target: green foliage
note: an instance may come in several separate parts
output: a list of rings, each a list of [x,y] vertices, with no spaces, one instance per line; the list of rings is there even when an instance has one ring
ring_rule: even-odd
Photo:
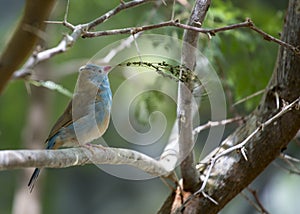
[[[152,113],[156,111],[158,111],[162,112],[166,117],[166,115],[170,116],[165,118],[174,118],[176,106],[175,107],[174,103],[170,102],[170,98],[158,91],[148,91],[148,92],[141,95],[136,99],[136,105],[132,104],[135,106],[134,113],[135,118],[140,124],[144,126],[148,124],[149,123],[149,119]]]
[[[27,97],[28,99],[27,91],[23,82],[17,81],[18,82],[11,83],[5,91],[3,95],[1,95],[0,104],[0,137],[1,141],[0,145],[0,149],[13,149],[20,148],[22,143],[21,144],[23,126],[27,117],[27,110],[28,102]]]
[[[214,67],[223,79],[223,84],[227,85],[232,89],[234,97],[233,103],[266,87],[266,85],[273,71],[277,53],[278,45],[264,40],[261,35],[247,28],[237,29],[219,33],[209,40],[203,35],[201,43],[201,48],[205,56],[207,56]],[[229,1],[224,1],[218,0],[213,2],[204,25],[207,28],[215,28],[237,23],[242,22],[248,17],[254,21],[255,25],[267,33],[276,37],[281,30],[283,19],[283,14],[281,10],[277,12],[268,7],[257,7],[242,9],[235,6]],[[245,106],[248,111],[258,104],[259,96],[246,102]]]

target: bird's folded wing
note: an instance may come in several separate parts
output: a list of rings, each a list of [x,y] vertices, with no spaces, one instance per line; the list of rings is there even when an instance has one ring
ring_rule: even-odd
[[[50,132],[50,133],[46,141],[46,142],[50,139],[56,134],[57,134],[59,130],[63,127],[66,127],[72,124],[72,100],[71,100],[65,110],[63,114],[62,114],[54,125]]]

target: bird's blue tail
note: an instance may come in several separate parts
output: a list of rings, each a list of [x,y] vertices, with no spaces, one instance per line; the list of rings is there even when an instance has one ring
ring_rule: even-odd
[[[31,193],[34,187],[34,185],[39,175],[41,169],[37,168],[36,168],[33,173],[29,181],[28,186]],[[57,135],[53,136],[50,140],[48,140],[46,149],[52,149],[55,144],[55,136]]]
[[[38,168],[36,168],[33,173],[29,181],[28,186],[31,193],[34,187],[34,185],[37,179],[40,172],[40,169]]]

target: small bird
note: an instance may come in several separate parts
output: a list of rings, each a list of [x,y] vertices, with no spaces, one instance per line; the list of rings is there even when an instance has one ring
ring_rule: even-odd
[[[107,129],[109,123],[112,100],[112,93],[110,87],[109,80],[107,75],[111,67],[109,66],[100,66],[93,64],[88,64],[83,66],[79,70],[79,74],[74,92],[73,98],[69,103],[64,112],[59,118],[51,130],[49,135],[45,142],[47,145],[46,149],[57,149],[61,147],[74,147],[86,144],[102,136]],[[33,173],[29,181],[28,186],[31,192],[40,172],[40,168],[36,168]]]

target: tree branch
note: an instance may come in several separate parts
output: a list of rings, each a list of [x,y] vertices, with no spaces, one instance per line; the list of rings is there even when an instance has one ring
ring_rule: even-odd
[[[266,33],[262,30],[256,27],[251,19],[248,18],[245,22],[238,23],[223,27],[212,29],[208,29],[196,27],[203,22],[197,21],[187,24],[182,24],[177,20],[171,20],[159,23],[158,24],[146,25],[139,27],[130,27],[126,28],[109,30],[92,32],[88,30],[90,30],[94,27],[101,24],[121,11],[130,8],[135,7],[142,4],[155,1],[153,0],[136,0],[124,3],[123,3],[101,16],[88,23],[80,24],[75,26],[67,21],[67,10],[66,12],[64,21],[46,21],[46,23],[58,24],[62,24],[66,27],[73,31],[70,35],[66,35],[57,46],[41,52],[33,54],[27,61],[23,67],[23,68],[15,72],[13,76],[14,79],[18,79],[23,78],[30,75],[30,69],[40,62],[48,59],[58,54],[62,53],[66,51],[75,44],[79,37],[88,38],[98,37],[103,36],[123,34],[129,34],[134,35],[140,32],[170,26],[181,28],[185,30],[195,31],[195,33],[203,33],[209,35],[209,37],[216,35],[218,33],[234,29],[243,28],[249,28],[253,30],[263,36],[263,38],[269,41],[272,41],[293,51],[300,56],[300,52],[299,48],[292,45],[274,37]],[[67,8],[68,11],[68,5]]]
[[[190,82],[184,82],[186,83],[179,82],[178,93],[178,107],[179,139],[179,145],[180,157],[184,159],[180,165],[183,182],[183,187],[185,191],[189,191],[194,192],[198,188],[199,182],[199,175],[196,169],[192,149],[194,145],[193,125],[192,123],[194,114],[193,113],[192,99],[193,97],[192,93],[193,87]],[[182,48],[181,63],[191,70],[194,70],[196,66],[196,52],[198,44],[199,33],[195,31],[185,30],[183,38],[184,43]],[[203,22],[207,11],[210,5],[210,0],[200,0],[196,1],[188,23],[188,25],[193,26]],[[182,76],[182,69],[181,74]]]
[[[83,147],[55,150],[10,150],[0,151],[0,170],[15,169],[29,167],[35,167],[62,168],[90,164],[115,164],[113,165],[125,164],[133,166],[142,170],[152,175],[159,176],[168,176],[173,170],[173,159],[174,153],[165,153],[163,157],[158,161],[146,155],[129,149],[111,148],[90,144],[89,146]]]
[[[58,54],[66,51],[75,44],[75,43],[80,36],[84,35],[84,31],[85,32],[98,25],[104,22],[121,11],[145,3],[152,2],[155,0],[135,0],[124,3],[122,0],[120,5],[100,17],[95,19],[89,23],[81,24],[75,26],[68,22],[67,19],[68,9],[69,5],[67,5],[65,16],[63,21],[47,21],[46,23],[58,24],[62,24],[71,30],[73,33],[65,35],[63,39],[59,43],[57,46],[41,52],[33,54],[27,61],[24,65],[23,68],[16,72],[14,74],[13,78],[16,79],[23,78],[30,75],[30,69],[32,68],[40,62],[48,59]],[[31,9],[30,13],[34,14]],[[0,93],[1,91],[1,85],[0,87]],[[17,69],[13,70],[14,71]]]
[[[179,20],[171,20],[159,23],[158,24],[146,25],[138,27],[130,27],[126,28],[109,30],[92,32],[88,31],[83,33],[82,38],[90,38],[104,36],[123,34],[136,34],[136,33],[159,28],[171,26],[181,28],[181,29],[194,31],[200,33],[208,34],[210,37],[214,36],[218,33],[241,28],[249,28],[254,31],[263,36],[264,39],[268,41],[272,41],[293,51],[300,56],[300,51],[299,47],[296,47],[283,41],[272,36],[255,26],[254,22],[249,18],[247,18],[246,21],[239,23],[213,29],[208,29],[180,23]],[[197,25],[200,23],[196,21]]]
[[[218,205],[213,204],[211,200],[202,194],[192,198],[187,204],[183,213],[216,213],[222,209],[227,203],[254,180],[280,153],[287,145],[297,132],[300,126],[300,113],[299,106],[286,112],[267,126],[264,127],[247,141],[245,148],[247,152],[247,161],[244,158],[242,153],[233,151],[219,158],[212,168],[205,190],[212,198],[218,202]],[[259,106],[249,115],[245,124],[239,128],[223,142],[221,147],[216,149],[201,161],[202,165],[201,172],[205,176],[211,166],[211,159],[217,156],[227,149],[239,144],[258,128],[257,127],[279,112],[298,98],[300,93],[300,73],[295,71],[300,71],[300,58],[296,53],[281,46],[275,70]],[[282,38],[287,44],[292,44],[296,47],[300,45],[300,30],[298,26],[300,25],[300,15],[295,8],[296,0],[290,0],[285,24],[283,28]]]
[[[245,147],[250,140],[254,138],[254,136],[258,135],[258,133],[263,131],[266,127],[272,124],[280,117],[281,117],[289,111],[294,110],[299,108],[300,104],[300,97],[298,97],[298,98],[289,104],[283,107],[282,110],[264,122],[252,132],[240,143],[230,147],[227,149],[223,149],[222,147],[218,148],[217,152],[214,156],[210,158],[209,168],[208,168],[207,172],[205,172],[206,175],[201,187],[195,194],[198,194],[202,192],[205,188],[209,178],[211,174],[211,172],[217,160],[226,155],[232,152],[240,150],[245,160],[248,161],[248,159],[246,153]],[[200,163],[198,167],[198,168],[202,168],[202,163]]]
[[[45,24],[44,22],[48,17],[54,5],[55,0],[47,0],[41,1],[31,0],[27,0],[22,18],[19,23],[14,33],[0,57],[0,72],[1,76],[0,81],[0,93],[3,91],[7,83],[10,79],[14,72],[23,64],[26,59],[32,52],[38,40],[42,39],[44,34]]]
[[[115,15],[121,11],[126,9],[135,7],[142,4],[150,2],[154,2],[156,0],[135,0],[128,2],[120,1],[120,5],[118,6],[114,9],[110,11],[98,18],[86,24],[87,26],[86,30],[87,29],[88,30],[106,21],[111,17]]]
[[[236,118],[227,119],[219,121],[209,121],[205,124],[197,127],[193,130],[193,133],[194,135],[199,133],[205,129],[217,126],[225,125],[230,123],[237,122],[245,119],[242,117],[234,117]]]

